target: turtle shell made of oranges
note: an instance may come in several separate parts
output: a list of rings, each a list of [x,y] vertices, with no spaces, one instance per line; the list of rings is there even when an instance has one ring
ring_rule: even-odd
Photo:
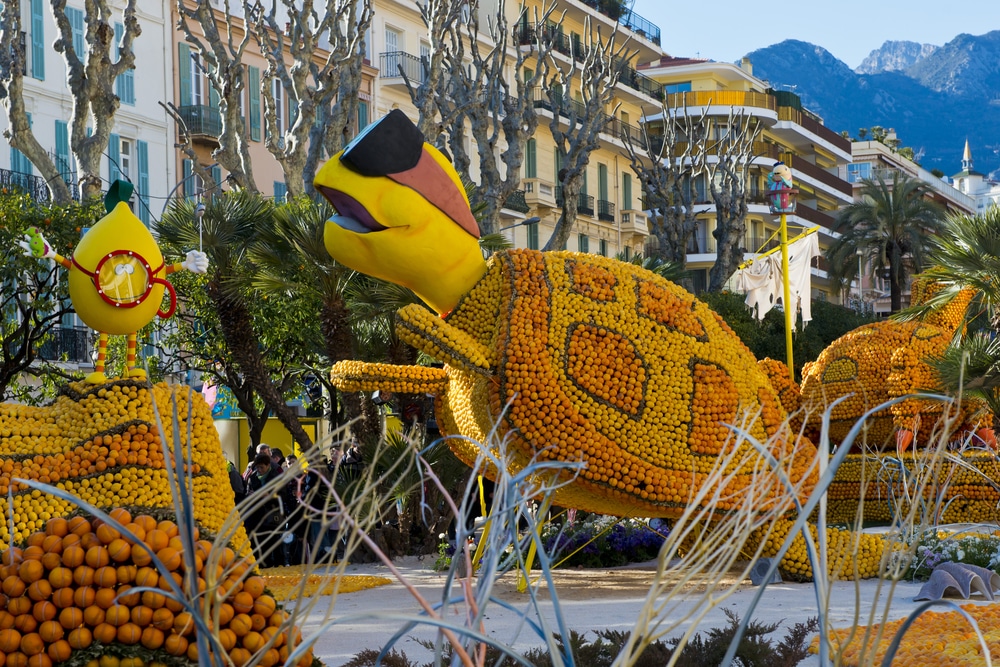
[[[479,452],[474,442],[508,441],[508,468],[521,469],[531,460],[583,462],[581,472],[555,495],[557,504],[608,514],[677,517],[707,483],[716,465],[733,474],[722,493],[747,488],[760,458],[749,444],[735,438],[728,425],[736,425],[772,449],[794,482],[801,481],[815,450],[807,440],[792,438],[784,425],[786,413],[753,355],[719,316],[683,288],[637,266],[590,254],[517,250],[494,254],[485,275],[446,318],[448,323],[470,335],[488,351],[492,373],[450,367],[448,389],[438,397],[438,422],[446,433],[466,435],[471,439],[452,439],[452,448],[461,459],[472,464]],[[724,498],[716,507],[722,512],[732,509]]]

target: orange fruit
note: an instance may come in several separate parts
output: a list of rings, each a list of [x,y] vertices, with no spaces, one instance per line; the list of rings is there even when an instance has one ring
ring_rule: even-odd
[[[9,612],[0,610],[0,630],[4,629],[8,629],[13,627],[15,617],[11,614]],[[0,653],[2,653],[1,649]]]
[[[127,584],[132,583],[137,572],[137,567],[134,565],[119,565],[116,569],[117,579],[120,584]]]
[[[83,649],[89,647],[93,640],[93,636],[91,630],[86,627],[79,627],[71,631],[66,639],[73,649]]]
[[[64,639],[61,639],[49,645],[46,652],[49,658],[54,662],[62,662],[68,659],[72,652],[72,648],[68,641]]]
[[[95,569],[109,565],[110,557],[106,547],[102,546],[91,546],[86,552],[85,561],[88,566]]]
[[[116,562],[120,563],[130,559],[132,547],[126,540],[119,538],[112,540],[108,547],[108,552],[111,559]]]
[[[267,625],[267,619],[261,615],[255,613],[250,615],[252,626],[253,631],[259,632],[263,630]]]
[[[41,623],[37,632],[46,643],[51,643],[59,640],[63,638],[65,631],[63,627],[58,621],[50,620]]]
[[[78,586],[89,586],[93,584],[94,569],[88,565],[80,565],[74,569],[73,579],[75,584]]]
[[[237,614],[229,623],[228,627],[239,637],[243,637],[252,630],[252,623],[249,615],[245,614]]]
[[[67,587],[72,586],[73,582],[73,571],[67,567],[60,566],[51,570],[48,576],[48,580],[53,589],[61,589]]]
[[[30,667],[52,667],[52,661],[44,651],[32,656],[29,656],[27,665]]]
[[[42,579],[45,573],[44,565],[38,560],[25,560],[20,565],[18,571],[19,577],[26,583],[30,584]]]
[[[13,627],[23,635],[37,631],[38,621],[30,614],[25,613],[20,615],[15,618]]]
[[[142,629],[133,623],[129,622],[119,626],[117,633],[117,638],[119,642],[130,645],[138,643],[140,641],[142,634]]]
[[[254,613],[260,614],[266,618],[270,617],[276,609],[276,602],[273,597],[266,595],[262,595],[255,600],[252,608]]]
[[[19,597],[26,591],[27,585],[19,576],[15,575],[5,577],[0,587],[2,589],[4,594],[10,597]]]
[[[117,627],[121,626],[130,621],[130,610],[126,605],[116,604],[109,607],[106,611],[106,615],[105,622]]]
[[[133,522],[141,527],[145,533],[147,533],[156,528],[157,523],[155,519],[148,515],[139,515],[133,518]]]
[[[114,604],[117,594],[114,589],[104,588],[99,588],[95,594],[95,604],[103,609],[107,609]]]
[[[40,601],[35,603],[32,610],[32,615],[38,622],[49,621],[55,618],[58,613],[58,610],[55,605],[48,601]]]
[[[40,561],[46,570],[52,570],[61,565],[61,553],[49,552],[43,554]]]
[[[255,599],[261,596],[264,592],[265,588],[264,579],[259,576],[250,576],[243,583],[243,590],[249,593]]]
[[[252,654],[247,649],[240,647],[235,647],[230,651],[229,656],[235,667],[242,667],[250,661]]]
[[[61,553],[64,547],[62,537],[53,535],[46,535],[41,544],[42,549],[47,553]]]
[[[106,612],[104,608],[94,605],[85,608],[83,611],[84,621],[89,627],[96,627],[105,622]]]
[[[235,611],[231,604],[224,603],[219,606],[219,623],[223,626],[228,625],[235,615]]]
[[[141,567],[148,566],[152,561],[152,554],[149,547],[145,543],[141,543],[134,546],[131,550],[131,558],[133,563],[137,566]]]
[[[114,508],[108,513],[110,517],[123,526],[128,524],[133,521],[131,514],[123,508]]]
[[[110,624],[106,623],[102,623],[94,627],[92,634],[94,639],[102,643],[107,644],[114,642],[117,637],[117,628]]]
[[[113,541],[121,536],[119,531],[109,524],[103,523],[96,529],[96,534],[101,543],[105,545],[109,545]]]
[[[51,585],[46,579],[40,579],[32,583],[28,588],[28,597],[36,601],[46,600],[50,598],[53,590]]]
[[[7,661],[6,663],[7,667],[28,667],[28,656],[19,651],[16,651],[7,655]]]
[[[153,611],[151,623],[153,627],[161,630],[168,631],[173,629],[175,617],[173,612],[166,608],[161,608]]]
[[[146,606],[142,605],[138,605],[131,608],[130,618],[131,622],[142,628],[144,628],[152,623],[153,614],[153,610]]]
[[[264,644],[263,636],[258,632],[252,631],[243,636],[241,645],[252,653],[256,653]]]
[[[54,590],[51,601],[57,608],[62,609],[73,606],[74,604],[74,594],[75,590],[71,587],[67,587]]]
[[[156,528],[166,534],[168,539],[179,535],[179,528],[173,521],[167,520],[163,520],[158,523]],[[193,539],[197,539],[197,535],[195,535]]]
[[[176,571],[180,566],[182,562],[182,557],[178,551],[168,546],[157,551],[157,557],[168,571]]]
[[[21,651],[30,657],[43,652],[45,648],[44,643],[41,637],[38,633],[32,632],[22,636],[20,644]]]
[[[7,606],[7,611],[13,615],[18,616],[29,613],[32,609],[34,603],[27,596],[22,596],[9,599]]]
[[[94,589],[90,587],[81,587],[74,590],[73,597],[74,605],[82,609],[83,609],[94,604],[96,595]]]
[[[28,547],[40,547],[42,543],[47,536],[44,532],[36,531],[29,535],[26,541]]]
[[[71,533],[81,536],[92,531],[92,527],[90,521],[82,516],[76,516],[68,520],[68,527]]]
[[[171,655],[178,656],[185,655],[188,647],[188,640],[180,634],[173,634],[168,636],[167,636],[164,642],[164,648],[167,653]]]
[[[220,643],[225,651],[228,652],[235,647],[237,640],[237,636],[232,630],[225,628],[218,631],[217,636]]]
[[[0,652],[7,654],[17,651],[20,647],[21,635],[17,630],[11,629],[0,630]]]
[[[83,625],[84,621],[83,611],[75,607],[67,607],[61,611],[58,617],[59,622],[64,629],[68,630],[72,630]]]
[[[45,529],[46,535],[54,535],[62,538],[69,534],[69,523],[67,519],[60,517],[55,517],[46,522]]]
[[[182,612],[175,615],[174,624],[174,631],[176,634],[185,635],[194,631],[195,625],[190,613],[186,612]]]
[[[163,645],[165,638],[164,632],[159,629],[150,626],[142,630],[141,637],[141,642],[144,647],[151,650],[159,649]]]
[[[250,613],[254,608],[254,599],[247,591],[242,591],[233,596],[232,606],[237,613]]]
[[[279,650],[272,648],[267,650],[261,658],[258,664],[264,667],[273,667],[273,665],[277,664],[280,658]]]
[[[101,588],[114,588],[118,583],[116,568],[111,566],[105,566],[97,569],[94,574],[94,581],[95,585]]]

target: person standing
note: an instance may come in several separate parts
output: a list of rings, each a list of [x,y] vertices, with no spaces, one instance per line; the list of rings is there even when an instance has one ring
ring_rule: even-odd
[[[272,465],[270,453],[257,453],[253,463],[254,468],[247,481],[247,496],[261,503],[245,515],[244,524],[249,535],[256,559],[268,567],[278,567],[284,564],[284,556],[281,540],[285,530],[286,518],[286,510],[284,500],[284,485],[279,485],[273,482],[281,475]]]

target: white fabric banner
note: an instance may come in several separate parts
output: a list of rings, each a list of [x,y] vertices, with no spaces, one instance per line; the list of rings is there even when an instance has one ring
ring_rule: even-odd
[[[733,289],[746,293],[746,302],[759,321],[783,298],[783,279],[780,253],[774,253],[755,261],[748,267],[738,270],[732,280]],[[820,255],[817,233],[812,233],[788,244],[790,296],[793,314],[801,309],[804,326],[811,320],[811,260]],[[796,318],[792,318],[792,326],[795,331]]]

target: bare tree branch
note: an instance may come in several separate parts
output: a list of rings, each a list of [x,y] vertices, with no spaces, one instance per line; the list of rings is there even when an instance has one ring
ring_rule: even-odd
[[[211,171],[211,165],[205,165],[194,149],[191,138],[191,134],[181,112],[173,103],[158,102],[179,127],[178,142],[174,145],[190,160],[192,167],[192,173],[196,175],[205,183],[212,184],[211,191],[216,194],[221,188],[222,183],[217,183]]]
[[[721,291],[744,258],[740,248],[744,241],[748,208],[747,195],[750,171],[754,156],[754,145],[762,130],[759,122],[741,110],[732,109],[725,124],[716,126],[719,138],[710,151],[717,157],[707,165],[709,186],[716,210],[716,229],[712,232],[717,242],[716,261],[709,273],[709,291]]]

